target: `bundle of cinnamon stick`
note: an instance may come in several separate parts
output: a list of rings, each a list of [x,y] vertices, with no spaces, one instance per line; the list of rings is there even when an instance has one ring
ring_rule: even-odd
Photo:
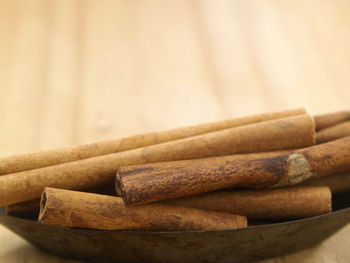
[[[269,113],[133,136],[104,142],[1,158],[0,163],[0,206],[7,205],[7,214],[27,218],[36,217],[41,224],[109,230],[210,230],[246,227],[248,220],[268,220],[272,219],[287,220],[308,217],[332,212],[332,193],[350,190],[350,112],[339,112],[314,116],[309,116],[303,108],[281,112]]]

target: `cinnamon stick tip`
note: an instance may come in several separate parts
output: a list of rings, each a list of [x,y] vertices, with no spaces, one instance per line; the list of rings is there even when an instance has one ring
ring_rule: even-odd
[[[315,145],[316,143],[316,123],[315,118],[313,118],[310,114],[312,129],[312,145]]]
[[[118,169],[118,171],[116,173],[115,187],[116,195],[121,197],[125,196],[123,194],[123,189],[122,191],[123,186],[122,182],[122,178],[120,174],[120,169]]]
[[[42,196],[41,194],[40,207],[40,211],[39,213],[38,222],[44,222],[46,217],[46,212],[48,193],[47,189],[46,187],[43,191]]]
[[[326,186],[325,189],[326,187],[325,191],[327,191],[330,197],[329,208],[328,206],[328,211],[330,214],[333,210],[333,195],[332,191],[330,187]]]

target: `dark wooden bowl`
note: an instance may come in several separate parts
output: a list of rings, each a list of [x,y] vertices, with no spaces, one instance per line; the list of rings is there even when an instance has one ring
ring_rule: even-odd
[[[5,215],[3,208],[0,214],[0,223],[38,247],[44,250],[57,255],[74,259],[102,262],[226,262],[248,262],[282,255],[301,250],[319,243],[344,226],[350,221],[350,192],[333,196],[333,202],[334,212],[327,214],[306,219],[248,227],[247,228],[217,231],[162,232],[124,231],[105,231],[71,228],[42,225],[33,220],[23,219]]]

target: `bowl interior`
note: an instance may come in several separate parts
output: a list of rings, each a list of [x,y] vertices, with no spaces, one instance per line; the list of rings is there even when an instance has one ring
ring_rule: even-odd
[[[174,232],[160,231],[149,232],[143,231],[106,231],[72,228],[50,226],[38,224],[35,220],[24,219],[5,215],[4,209],[0,209],[0,222],[14,232],[40,248],[60,256],[90,261],[103,262],[246,262],[274,257],[293,252],[312,246],[320,242],[347,224],[350,220],[350,192],[333,195],[333,212],[328,214],[304,219],[285,222],[275,222],[271,224],[260,225],[239,229],[232,229],[217,231],[188,231],[184,232],[178,231]]]

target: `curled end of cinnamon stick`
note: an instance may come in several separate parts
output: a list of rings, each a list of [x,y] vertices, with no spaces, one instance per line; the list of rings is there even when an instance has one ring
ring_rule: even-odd
[[[46,218],[46,208],[47,196],[48,192],[47,194],[47,189],[45,188],[42,194],[40,202],[40,210],[38,220],[40,223],[44,222]]]
[[[315,145],[317,140],[316,139],[316,123],[315,119],[311,116],[310,115],[312,126],[312,145]]]
[[[123,196],[122,187],[122,180],[120,174],[120,170],[119,168],[116,174],[115,187],[116,195],[121,197]]]

